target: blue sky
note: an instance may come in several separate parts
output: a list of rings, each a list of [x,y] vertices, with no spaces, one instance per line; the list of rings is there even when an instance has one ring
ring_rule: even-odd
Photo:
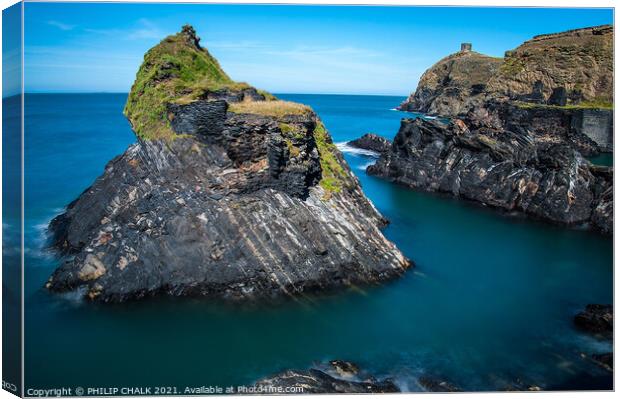
[[[25,89],[29,92],[127,92],[146,51],[167,35],[174,33],[186,22],[194,25],[202,41],[232,78],[277,93],[333,93],[405,95],[414,90],[421,74],[437,60],[458,50],[461,42],[472,42],[475,50],[498,57],[534,35],[614,22],[612,9],[485,8],[411,7],[271,6],[265,5],[149,4],[100,4],[25,3]]]

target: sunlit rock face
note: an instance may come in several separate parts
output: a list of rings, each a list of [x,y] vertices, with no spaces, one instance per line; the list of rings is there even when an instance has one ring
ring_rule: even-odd
[[[80,291],[89,299],[100,301],[121,301],[159,294],[221,297],[238,300],[285,296],[383,281],[401,275],[411,263],[379,231],[386,222],[367,198],[317,115],[305,105],[280,101],[268,93],[231,80],[201,45],[192,27],[185,27],[181,33],[167,38],[148,52],[134,84],[125,111],[139,140],[107,165],[103,175],[49,224],[55,247],[68,257],[50,278],[46,288],[55,292]]]

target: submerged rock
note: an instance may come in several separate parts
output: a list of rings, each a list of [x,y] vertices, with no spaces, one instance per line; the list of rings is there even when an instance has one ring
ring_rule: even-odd
[[[422,375],[418,380],[419,385],[426,391],[431,392],[461,392],[462,390],[456,386],[449,382],[432,376],[426,375]]]
[[[588,304],[585,309],[585,310],[577,314],[574,319],[574,322],[577,327],[591,333],[605,335],[610,337],[613,333],[613,305]]]
[[[607,352],[609,353],[595,354],[591,356],[591,357],[593,361],[601,367],[609,371],[613,372],[613,352]]]
[[[109,163],[100,177],[49,224],[55,247],[69,258],[52,274],[46,286],[53,292],[82,290],[88,298],[100,301],[122,301],[157,294],[214,296],[232,299],[242,299],[290,295],[345,286],[380,282],[400,275],[411,264],[379,230],[386,222],[367,198],[317,115],[305,105],[276,100],[272,95],[231,80],[199,42],[192,27],[185,27],[181,33],[166,38],[146,54],[124,110],[139,140]]]
[[[612,186],[611,171],[595,167],[569,145],[537,140],[535,136],[516,125],[509,130],[485,128],[470,130],[462,120],[456,120],[447,124],[419,119],[404,119],[390,151],[382,154],[376,163],[368,167],[367,172],[410,187],[428,191],[446,193],[508,211],[520,211],[539,218],[567,225],[590,223],[604,232],[611,230],[613,201],[609,194]]]
[[[349,145],[354,147],[371,151],[378,153],[382,153],[388,151],[391,146],[391,142],[387,139],[373,133],[365,133],[362,137],[348,142]]]
[[[304,394],[313,393],[390,393],[401,392],[398,388],[390,379],[378,380],[371,376],[361,376],[359,367],[350,362],[337,360],[329,362],[323,371],[316,368],[305,370],[288,370],[267,378],[259,380],[255,384],[259,392],[275,392],[279,388],[288,388],[287,392]],[[338,378],[329,374],[338,374]]]

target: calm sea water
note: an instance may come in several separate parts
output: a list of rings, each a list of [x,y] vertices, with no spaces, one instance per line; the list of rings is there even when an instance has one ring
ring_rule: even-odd
[[[138,386],[175,386],[181,393],[185,386],[248,384],[259,378],[287,368],[308,368],[318,361],[347,358],[378,376],[393,376],[404,390],[419,390],[415,380],[422,372],[441,376],[468,390],[497,390],[516,380],[550,389],[583,388],[611,388],[611,377],[579,355],[611,350],[611,345],[576,331],[571,317],[588,303],[612,302],[612,239],[594,233],[560,228],[515,217],[507,217],[477,206],[447,198],[412,191],[365,175],[364,168],[373,159],[352,153],[344,155],[362,183],[365,192],[392,224],[384,231],[418,266],[400,279],[382,286],[275,304],[238,307],[205,300],[162,298],[118,305],[85,304],[73,295],[54,296],[40,289],[59,262],[43,249],[46,224],[100,175],[107,161],[122,152],[135,139],[122,113],[125,94],[94,94],[90,95],[27,95],[26,100],[26,293],[26,388]],[[392,139],[406,114],[390,110],[404,99],[397,97],[300,95],[280,95],[285,99],[309,103],[321,116],[336,142],[344,142],[371,131]]]

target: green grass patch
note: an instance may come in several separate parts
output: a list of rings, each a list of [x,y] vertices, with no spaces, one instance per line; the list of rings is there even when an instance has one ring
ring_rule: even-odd
[[[167,37],[145,54],[143,62],[137,73],[136,78],[128,97],[124,111],[137,135],[143,139],[167,139],[176,137],[169,125],[166,109],[167,104],[175,101],[182,104],[189,103],[202,95],[207,91],[225,88],[235,89],[249,87],[246,83],[235,83],[222,69],[216,59],[210,55],[208,51],[198,46],[194,30],[186,25],[180,33]]]
[[[299,156],[301,152],[300,149],[293,144],[292,140],[285,138],[285,142],[289,151],[289,153],[291,156],[292,157],[297,157]]]
[[[504,76],[513,77],[525,69],[525,63],[521,58],[515,57],[510,56],[505,58],[503,63],[500,66],[500,73],[504,75]]]
[[[320,157],[320,163],[322,171],[322,177],[319,183],[321,187],[329,193],[340,192],[347,184],[350,177],[335,155],[338,151],[337,147],[333,143],[323,124],[319,121],[316,126],[313,133]]]
[[[568,104],[563,106],[543,104],[532,103],[517,101],[513,102],[518,108],[525,109],[562,109],[567,110],[590,109],[613,110],[614,106],[611,102],[604,100],[593,100],[591,101],[583,101],[577,104]]]
[[[313,112],[311,108],[305,105],[293,102],[278,100],[271,101],[247,101],[229,104],[229,112],[240,113],[256,114],[280,118],[289,115],[307,115]]]

